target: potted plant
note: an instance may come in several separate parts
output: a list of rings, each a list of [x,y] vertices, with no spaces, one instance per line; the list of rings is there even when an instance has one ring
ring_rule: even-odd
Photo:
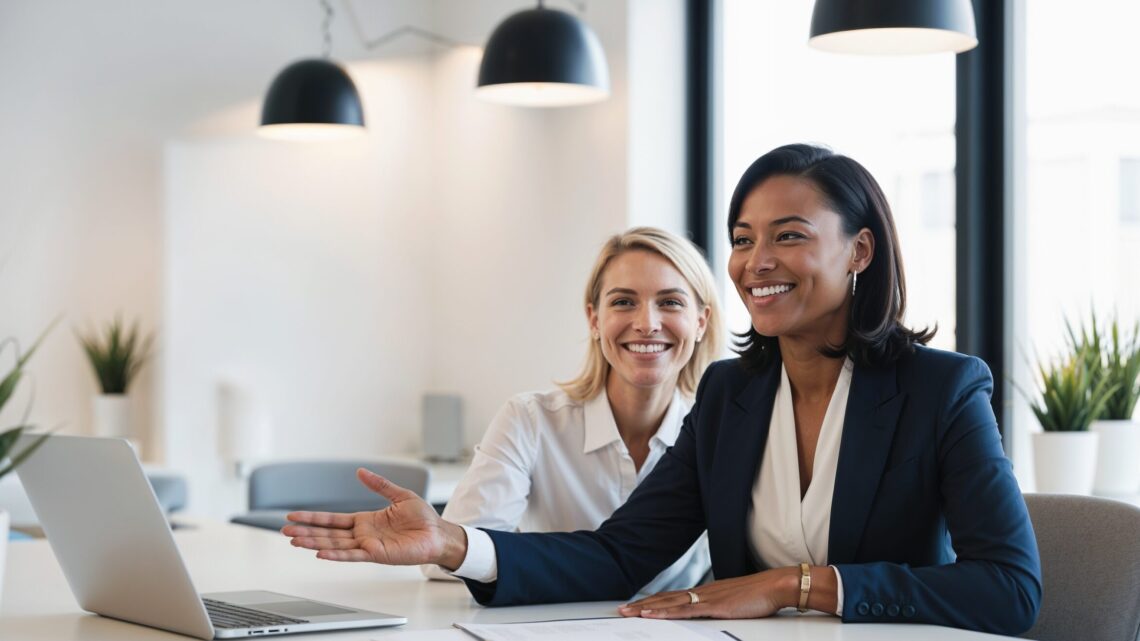
[[[17,444],[22,433],[30,429],[25,417],[16,425],[0,432],[0,479],[10,473],[43,443],[47,435],[42,435],[20,450],[16,451]],[[0,342],[0,355],[10,345],[15,352],[15,365],[0,380],[0,413],[13,395],[24,374],[26,365],[46,335],[47,331],[25,352],[21,354],[17,343],[11,339]],[[0,507],[0,589],[2,585],[10,523],[10,517],[7,511]]]
[[[79,337],[100,386],[100,393],[93,397],[93,425],[95,435],[110,437],[132,437],[130,405],[127,394],[133,380],[148,358],[153,337],[141,337],[137,323],[126,329],[119,316],[104,327],[102,332],[93,332]]]
[[[1099,415],[1113,390],[1110,383],[1102,378],[1098,382],[1092,364],[1091,346],[1082,343],[1063,357],[1061,362],[1049,367],[1039,359],[1037,389],[1033,397],[1021,390],[1026,397],[1035,416],[1043,428],[1043,432],[1032,434],[1037,491],[1053,493],[1091,494],[1096,466],[1097,434],[1088,430],[1091,422]]]
[[[1099,435],[1098,458],[1094,489],[1098,494],[1134,494],[1140,490],[1140,425],[1132,419],[1140,396],[1140,322],[1136,323],[1128,335],[1121,331],[1118,320],[1114,318],[1108,328],[1100,350],[1101,362],[1096,375],[1113,389],[1100,413],[1095,418],[1090,429]]]

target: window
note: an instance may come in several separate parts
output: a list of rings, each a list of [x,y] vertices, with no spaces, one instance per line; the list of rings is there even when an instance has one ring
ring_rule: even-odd
[[[1122,158],[1120,162],[1119,184],[1120,204],[1120,219],[1122,223],[1140,223],[1140,158]]]
[[[1015,114],[1024,133],[1023,165],[1016,168],[1024,178],[1024,192],[1015,194],[1015,242],[1011,264],[1014,285],[1012,361],[1014,382],[1030,388],[1033,380],[1025,361],[1056,355],[1064,345],[1064,319],[1087,321],[1091,307],[1103,315],[1116,312],[1124,324],[1130,325],[1140,318],[1140,111],[1140,85],[1128,78],[1129,61],[1140,60],[1140,41],[1134,37],[1132,27],[1140,18],[1140,3],[1111,0],[1089,0],[1080,5],[1080,19],[1075,20],[1071,7],[1056,2],[1023,2],[1024,38],[1024,68],[1014,70],[1024,78],[1024,111]],[[1013,454],[1016,468],[1030,462],[1028,432],[1040,429],[1021,396],[1015,398]]]
[[[951,349],[955,347],[955,230],[954,226],[955,104],[955,61],[952,55],[889,57],[840,55],[813,50],[806,45],[814,0],[782,0],[774,3],[751,0],[723,0],[719,5],[719,85],[713,114],[720,133],[715,163],[718,167],[715,253],[721,259],[716,274],[723,279],[729,329],[738,332],[748,328],[748,315],[726,277],[723,264],[728,252],[725,218],[731,193],[739,176],[755,158],[774,147],[791,142],[823,143],[865,165],[881,184],[892,207],[900,237],[908,283],[908,325],[922,327],[937,324],[940,330],[931,345]]]

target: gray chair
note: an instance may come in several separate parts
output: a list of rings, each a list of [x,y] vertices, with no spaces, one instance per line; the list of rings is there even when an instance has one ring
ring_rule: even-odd
[[[164,472],[147,472],[146,476],[154,491],[160,505],[165,513],[170,514],[185,508],[188,498],[188,491],[186,479],[180,475]]]
[[[1093,497],[1045,494],[1026,494],[1025,498],[1040,550],[1044,591],[1040,613],[1034,626],[1022,636],[1040,641],[1136,641],[1140,632],[1140,508],[1123,502]]]
[[[288,512],[300,510],[342,512],[372,511],[386,507],[389,502],[366,488],[358,481],[355,472],[358,467],[368,469],[422,496],[426,494],[430,472],[425,464],[376,460],[337,460],[333,461],[302,461],[267,464],[254,469],[249,480],[249,513],[232,518],[230,522],[276,530],[288,524],[285,516]]]

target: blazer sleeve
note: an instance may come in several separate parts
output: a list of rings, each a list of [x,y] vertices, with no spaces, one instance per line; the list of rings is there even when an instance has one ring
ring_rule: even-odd
[[[1042,596],[1041,570],[1036,541],[1025,503],[1004,452],[990,402],[992,376],[982,361],[972,358],[962,360],[947,386],[940,412],[937,448],[941,505],[957,560],[947,565],[919,567],[884,562],[837,565],[844,588],[844,622],[905,621],[935,624],[1012,635],[1023,633],[1034,624]]]
[[[687,551],[706,528],[696,461],[695,425],[698,421],[701,397],[711,371],[711,367],[702,381],[693,407],[684,420],[675,444],[667,451],[647,478],[634,490],[629,499],[596,530],[565,533],[521,533],[486,530],[496,548],[498,578],[492,584],[464,579],[471,593],[480,604],[494,606],[580,601],[623,600],[629,598]]]
[[[476,447],[472,463],[461,479],[443,511],[442,518],[458,524],[507,531],[516,531],[528,505],[533,467],[538,447],[538,420],[531,412],[524,398],[516,397],[509,400],[493,418],[484,437]],[[458,580],[458,578],[435,565],[423,565],[420,570],[427,578],[439,580]]]

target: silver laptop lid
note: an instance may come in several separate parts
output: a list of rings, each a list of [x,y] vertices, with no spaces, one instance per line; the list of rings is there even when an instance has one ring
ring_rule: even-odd
[[[177,548],[164,515],[133,450],[125,440],[69,436],[52,436],[16,470],[76,599],[83,610],[205,639],[214,639],[214,629]],[[34,436],[22,436],[18,449],[26,447]]]

